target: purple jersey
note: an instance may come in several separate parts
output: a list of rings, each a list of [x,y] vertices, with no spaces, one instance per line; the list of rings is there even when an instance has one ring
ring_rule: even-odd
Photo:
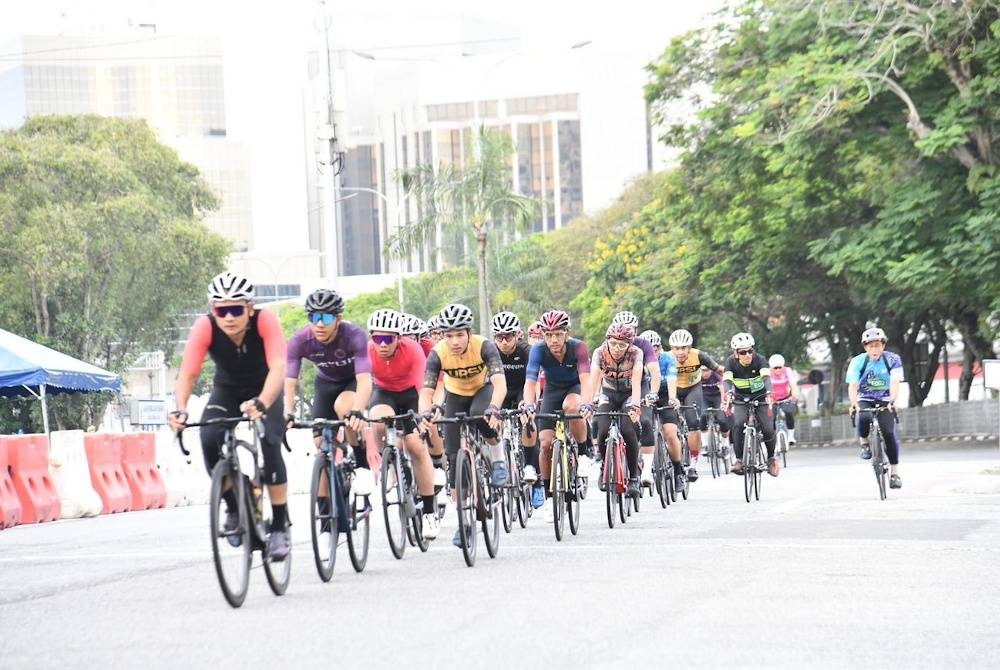
[[[652,363],[659,365],[659,360],[653,348],[653,345],[647,340],[643,338],[635,338],[633,345],[637,347],[642,351],[643,357],[643,367],[644,367]]]
[[[356,325],[342,321],[333,340],[326,344],[317,341],[310,326],[306,326],[294,333],[288,343],[286,378],[297,379],[300,373],[302,359],[310,360],[316,367],[318,376],[330,382],[343,383],[352,379],[358,374],[371,372],[371,363],[368,355],[367,338],[365,331]]]

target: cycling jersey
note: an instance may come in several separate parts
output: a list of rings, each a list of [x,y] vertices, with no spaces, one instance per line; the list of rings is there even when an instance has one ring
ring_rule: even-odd
[[[383,359],[378,355],[376,345],[369,341],[368,348],[368,356],[371,362],[371,370],[375,387],[379,389],[394,392],[401,392],[410,389],[419,389],[422,385],[425,373],[426,359],[422,346],[415,341],[408,338],[399,338],[395,353],[389,359]]]
[[[677,367],[678,376],[677,385],[679,389],[691,387],[701,383],[701,371],[700,369],[703,365],[711,370],[716,370],[719,366],[717,362],[708,354],[697,349],[691,348],[684,360],[677,360]]]
[[[207,353],[216,365],[214,385],[247,390],[253,397],[262,389],[269,370],[268,361],[286,356],[286,342],[277,317],[272,311],[256,311],[250,316],[244,339],[240,345],[236,345],[218,326],[214,314],[200,315],[192,326],[182,359],[181,371],[197,377]]]
[[[770,390],[768,361],[760,354],[754,353],[750,364],[745,366],[740,363],[738,357],[733,354],[727,361],[723,378],[724,382],[729,382],[733,385],[736,396],[743,400],[761,400]]]
[[[770,368],[770,374],[774,398],[776,402],[784,401],[791,396],[791,383],[792,379],[797,379],[797,373],[789,367],[783,366],[782,368]]]
[[[503,366],[497,346],[480,335],[469,335],[469,345],[461,355],[453,355],[446,340],[438,342],[427,359],[424,380],[424,388],[436,388],[440,372],[444,372],[444,384],[446,392],[467,397],[475,396],[478,391],[489,383],[489,378],[496,374],[503,374]]]
[[[342,321],[334,338],[328,343],[324,344],[317,340],[310,326],[306,326],[295,332],[289,341],[286,372],[286,378],[298,379],[300,372],[302,359],[307,359],[316,366],[318,377],[340,384],[354,378],[359,374],[372,372],[368,353],[366,332],[356,325]]]
[[[661,375],[661,382],[658,394],[666,395],[668,391],[668,381],[678,379],[678,372],[676,358],[671,352],[665,352],[661,351],[658,358]]]
[[[710,376],[707,380],[703,378],[701,384],[703,396],[707,403],[711,404],[712,401],[716,401],[713,406],[718,406],[718,402],[721,398],[722,392],[720,386],[723,380],[723,376],[715,370],[711,369]]]
[[[566,342],[563,359],[559,361],[544,342],[533,345],[530,351],[526,372],[526,380],[533,381],[538,381],[540,370],[544,370],[547,386],[555,388],[564,388],[579,384],[581,375],[588,375],[590,371],[589,367],[591,360],[588,347],[582,340],[570,337]]]
[[[871,361],[867,353],[859,354],[852,359],[849,365],[846,380],[848,384],[854,383],[858,384],[858,400],[884,400],[889,398],[892,379],[903,380],[902,362],[899,355],[890,351],[884,351],[879,358]]]
[[[522,341],[516,343],[514,350],[509,355],[499,352],[503,365],[507,389],[504,407],[513,409],[522,398],[528,360],[530,353],[530,346],[526,343]]]
[[[629,346],[617,360],[613,357],[606,342],[595,350],[592,360],[592,366],[597,366],[601,373],[601,392],[608,390],[619,392],[631,391],[632,387],[632,375],[636,365],[642,366],[642,351],[635,345]]]
[[[649,364],[658,362],[658,358],[652,345],[649,341],[643,338],[636,338],[633,345],[637,347],[642,351],[642,363],[644,367]]]

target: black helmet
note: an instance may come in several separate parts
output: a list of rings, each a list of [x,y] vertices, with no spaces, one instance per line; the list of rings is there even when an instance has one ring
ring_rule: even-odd
[[[310,294],[305,301],[305,308],[308,313],[327,313],[338,315],[342,313],[344,308],[344,300],[336,291],[324,289],[319,289]]]

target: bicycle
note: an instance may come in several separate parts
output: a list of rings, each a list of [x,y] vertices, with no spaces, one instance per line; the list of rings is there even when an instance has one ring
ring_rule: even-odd
[[[501,440],[510,475],[509,483],[503,488],[502,519],[505,532],[511,532],[515,515],[522,529],[526,527],[527,520],[531,515],[531,486],[523,481],[525,459],[520,437],[521,429],[519,418],[524,412],[519,409],[504,409],[499,412],[504,425],[501,431]]]
[[[552,449],[549,485],[552,503],[554,532],[557,541],[561,541],[564,534],[565,520],[568,515],[571,534],[576,535],[579,529],[581,492],[583,484],[578,472],[579,447],[568,425],[568,421],[583,418],[581,414],[567,414],[563,412],[535,414],[536,418],[550,419],[555,421],[555,433],[552,443]]]
[[[683,485],[680,488],[680,492],[684,500],[688,500],[689,487],[690,483],[688,479],[687,470],[690,466],[691,460],[691,454],[688,439],[690,429],[685,417],[684,410],[693,409],[697,415],[698,409],[697,403],[690,405],[681,405],[677,407],[678,425],[678,437],[682,446],[680,479]],[[676,491],[673,494],[673,500],[676,501]]]
[[[708,439],[705,449],[706,456],[710,463],[713,479],[729,473],[731,451],[727,440],[723,438],[716,413],[717,409],[709,408],[707,416],[707,427]]]
[[[400,422],[408,419],[417,420],[415,413],[409,413],[366,419],[370,424],[379,423],[385,425],[384,444],[381,453],[380,481],[383,513],[390,549],[395,559],[402,559],[407,542],[425,552],[429,549],[429,541],[423,537],[422,524],[422,498],[416,486],[411,459],[405,448],[399,447],[402,440]]]
[[[461,432],[461,441],[456,460],[456,470],[453,487],[459,524],[459,537],[465,563],[471,568],[475,564],[477,548],[475,528],[476,520],[480,522],[488,555],[494,559],[498,552],[500,535],[502,487],[492,485],[492,464],[488,448],[477,431],[472,430],[472,422],[487,418],[482,415],[469,415],[459,412],[455,417],[433,420],[434,424],[458,424]]]
[[[782,467],[787,467],[787,454],[789,443],[786,420],[782,405],[790,401],[787,400],[775,402],[775,424],[776,442],[775,455],[780,454],[782,461]]]
[[[739,401],[734,399],[732,405],[743,405],[748,407],[747,419],[744,425],[743,442],[743,472],[746,503],[750,502],[752,493],[755,500],[759,500],[760,486],[763,472],[767,470],[767,458],[762,436],[757,425],[756,409],[760,406],[768,404],[764,401],[756,400]]]
[[[283,595],[288,587],[291,571],[291,552],[281,561],[273,561],[267,551],[267,540],[271,530],[271,506],[264,487],[260,485],[262,471],[260,442],[264,434],[263,421],[253,421],[245,414],[239,417],[219,417],[196,423],[187,423],[184,427],[225,426],[223,441],[219,448],[220,458],[212,470],[209,503],[210,524],[213,559],[218,580],[225,599],[235,609],[242,605],[247,595],[253,551],[260,551],[268,584],[275,595]],[[227,528],[219,520],[225,518],[228,507],[222,495],[233,489],[236,503],[237,521],[235,527]],[[236,438],[235,427],[244,422],[252,425],[251,442]],[[179,446],[184,456],[190,456],[180,431],[177,436]],[[230,580],[230,571],[235,571],[235,580]],[[286,527],[290,542],[290,522]]]
[[[625,442],[620,429],[620,421],[623,416],[632,420],[627,413],[618,411],[594,412],[593,417],[606,416],[611,418],[608,435],[605,441],[606,447],[601,477],[601,481],[606,495],[606,509],[609,528],[614,528],[616,515],[624,525],[630,513],[624,499],[624,494],[627,488],[628,480],[625,474],[627,467]]]
[[[870,432],[869,437],[872,454],[871,462],[877,482],[880,500],[885,500],[887,496],[887,480],[890,467],[885,449],[885,439],[878,421],[878,414],[885,411],[893,411],[894,421],[898,424],[898,414],[885,405],[868,408],[859,408],[858,413],[867,413],[872,415],[871,428],[874,433],[874,438]],[[851,413],[852,426],[856,426],[856,413]]]
[[[654,485],[662,507],[665,508],[672,503],[671,495],[677,495],[673,493],[674,486],[674,469],[667,450],[665,439],[662,433],[662,422],[657,412],[663,407],[654,407],[654,434],[655,446],[653,464]]]
[[[372,509],[368,495],[358,497],[351,491],[356,466],[353,451],[345,442],[336,439],[337,432],[347,424],[342,420],[315,419],[311,421],[292,423],[291,428],[321,429],[322,440],[314,460],[310,490],[310,526],[314,560],[320,579],[324,582],[329,582],[333,575],[341,533],[345,534],[352,565],[356,572],[362,572],[366,566],[370,540],[370,516]],[[342,459],[337,462],[338,451]],[[325,487],[326,495],[320,495]]]

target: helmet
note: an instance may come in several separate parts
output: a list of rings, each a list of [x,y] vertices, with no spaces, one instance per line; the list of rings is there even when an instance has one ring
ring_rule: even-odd
[[[344,300],[336,291],[324,289],[319,289],[310,294],[305,301],[305,308],[308,313],[328,313],[336,315],[342,313],[344,308]]]
[[[660,335],[656,332],[652,330],[645,330],[636,337],[647,340],[651,345],[656,346],[661,346],[662,342]]]
[[[865,330],[862,335],[862,344],[865,345],[876,340],[880,340],[884,343],[888,341],[885,333],[881,328],[873,327]]]
[[[491,324],[492,331],[494,335],[508,333],[515,333],[521,330],[519,318],[513,313],[508,311],[503,311],[496,314],[493,318]]]
[[[541,323],[537,321],[532,323],[528,330],[528,336],[531,338],[542,338],[544,334]]]
[[[543,332],[569,329],[571,324],[570,317],[567,312],[560,310],[549,310],[540,316],[539,323]]]
[[[226,271],[214,277],[209,286],[208,297],[209,302],[236,300],[254,300],[254,286],[248,279],[239,275]]]
[[[670,334],[668,342],[671,347],[680,347],[691,346],[693,343],[693,338],[690,332],[685,329],[679,329],[674,331]]]
[[[611,339],[615,339],[625,341],[630,343],[634,341],[635,335],[634,326],[613,322],[606,330],[606,338]]]
[[[785,363],[784,357],[780,354],[774,354],[769,357],[768,362],[770,368],[779,368],[784,367]]]
[[[470,308],[462,304],[455,303],[445,306],[439,314],[438,319],[440,328],[445,331],[451,331],[467,329],[471,329],[473,324],[473,314]]]
[[[616,313],[612,320],[612,323],[629,325],[636,329],[638,328],[638,319],[634,313],[629,311],[621,311]]]
[[[401,331],[401,335],[413,335],[418,336],[428,330],[426,324],[422,319],[411,314],[401,313],[401,322],[402,320]]]
[[[369,317],[367,323],[367,327],[368,331],[381,331],[400,334],[402,331],[403,319],[403,315],[396,310],[388,309],[381,309],[372,313]]]
[[[751,348],[755,345],[755,341],[752,335],[746,332],[742,332],[734,335],[732,338],[730,343],[733,350],[744,348]]]
[[[430,331],[440,330],[438,315],[435,314],[429,318],[426,322],[427,329]]]

